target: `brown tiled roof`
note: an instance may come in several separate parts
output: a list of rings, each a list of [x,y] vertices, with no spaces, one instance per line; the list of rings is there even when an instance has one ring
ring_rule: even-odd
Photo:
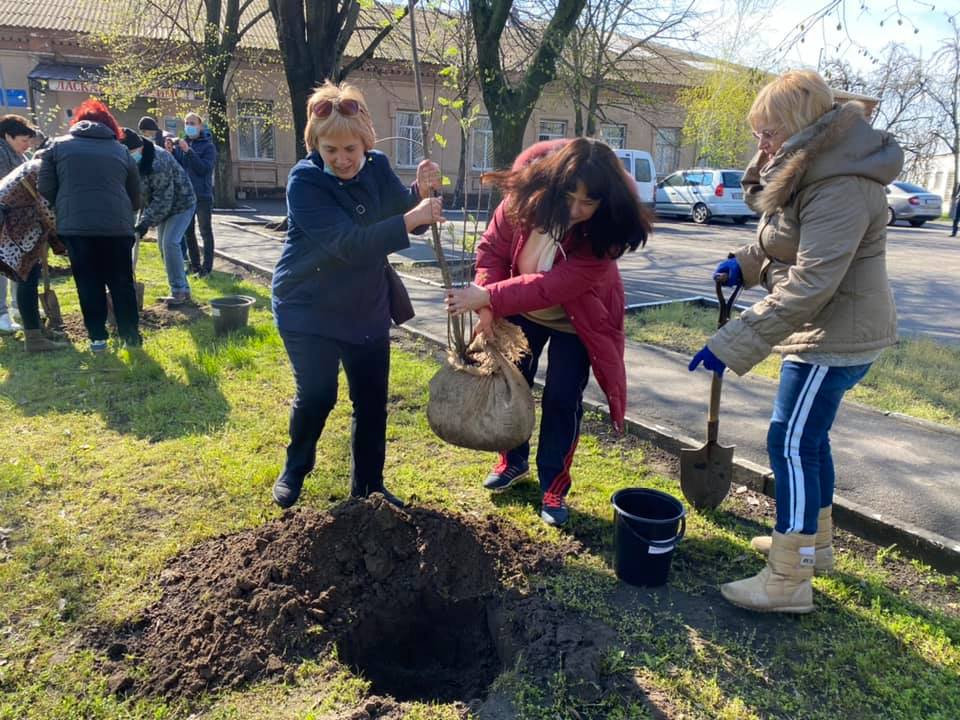
[[[129,18],[130,4],[127,0],[0,0],[0,26],[85,34],[100,32],[115,27],[130,28],[123,18]],[[656,46],[653,55],[647,49],[635,52],[638,80],[647,83],[671,85],[694,84],[712,62],[709,58],[662,46]],[[375,57],[382,60],[404,62],[410,60],[408,20],[378,47]],[[244,37],[241,45],[247,48],[277,50],[277,39],[272,17],[266,13]],[[386,18],[384,12],[376,7],[362,11],[365,15],[357,25],[366,27],[353,37],[347,49],[347,56],[357,56]],[[427,27],[435,22],[424,19],[423,12],[417,12],[418,38],[423,63],[443,55],[442,38]],[[529,59],[532,51],[521,37],[507,38],[512,33],[508,27],[503,44],[508,65],[512,62],[519,66]],[[170,24],[162,21],[158,23],[143,22],[146,29],[141,35],[165,39],[179,35],[180,31],[169,31]],[[254,0],[244,15],[249,19],[267,9],[267,0]]]

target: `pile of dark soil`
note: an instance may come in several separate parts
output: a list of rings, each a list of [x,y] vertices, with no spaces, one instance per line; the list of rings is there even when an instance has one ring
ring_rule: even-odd
[[[288,673],[301,658],[321,656],[336,646],[340,660],[372,681],[373,692],[400,700],[466,701],[484,697],[491,681],[522,652],[555,667],[559,656],[575,657],[577,647],[587,649],[576,675],[590,678],[605,641],[588,627],[545,606],[540,598],[509,591],[513,579],[557,565],[579,546],[574,539],[564,546],[535,544],[519,530],[495,517],[479,518],[420,508],[399,510],[376,495],[367,500],[349,500],[325,514],[307,509],[292,511],[260,528],[211,540],[172,560],[159,576],[163,594],[137,625],[109,643],[113,691],[186,697],[220,687],[235,687],[268,675]]]

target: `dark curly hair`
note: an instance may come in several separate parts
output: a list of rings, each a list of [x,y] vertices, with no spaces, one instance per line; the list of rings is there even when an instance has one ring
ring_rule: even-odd
[[[105,104],[98,100],[94,99],[88,99],[79,105],[74,111],[71,124],[75,124],[85,120],[102,124],[109,128],[114,134],[118,141],[123,139],[123,132],[115,119]]]
[[[639,200],[632,179],[628,177],[615,153],[605,143],[587,138],[576,138],[524,166],[510,170],[484,174],[483,180],[499,187],[506,195],[507,211],[512,221],[527,231],[538,229],[559,241],[569,230],[568,193],[576,192],[578,183],[583,183],[589,197],[600,202],[591,218],[571,229],[578,241],[589,242],[594,255],[599,258],[608,257],[614,259],[645,244],[652,230],[652,214]]]

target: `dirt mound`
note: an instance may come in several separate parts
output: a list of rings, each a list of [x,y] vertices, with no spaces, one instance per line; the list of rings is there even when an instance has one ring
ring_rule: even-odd
[[[481,697],[500,670],[506,642],[492,625],[491,617],[507,617],[502,602],[510,579],[558,562],[579,546],[538,546],[515,528],[496,518],[472,518],[419,508],[398,510],[377,495],[365,501],[349,500],[325,514],[309,510],[292,511],[260,528],[211,540],[172,560],[159,576],[163,593],[135,629],[110,645],[108,655],[115,663],[111,685],[115,692],[190,696],[216,687],[232,687],[285,670],[300,658],[313,657],[336,645],[340,659],[372,680],[374,691],[400,700],[428,697],[443,701]],[[129,673],[131,661],[148,672]]]

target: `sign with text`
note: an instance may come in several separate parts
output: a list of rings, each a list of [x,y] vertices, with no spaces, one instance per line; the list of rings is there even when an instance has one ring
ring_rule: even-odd
[[[51,79],[47,81],[47,89],[52,91],[78,93],[92,95],[102,95],[102,87],[97,81],[77,80]],[[196,100],[198,94],[195,90],[179,88],[159,88],[143,91],[139,96],[148,98],[173,100],[177,99],[186,100]]]

